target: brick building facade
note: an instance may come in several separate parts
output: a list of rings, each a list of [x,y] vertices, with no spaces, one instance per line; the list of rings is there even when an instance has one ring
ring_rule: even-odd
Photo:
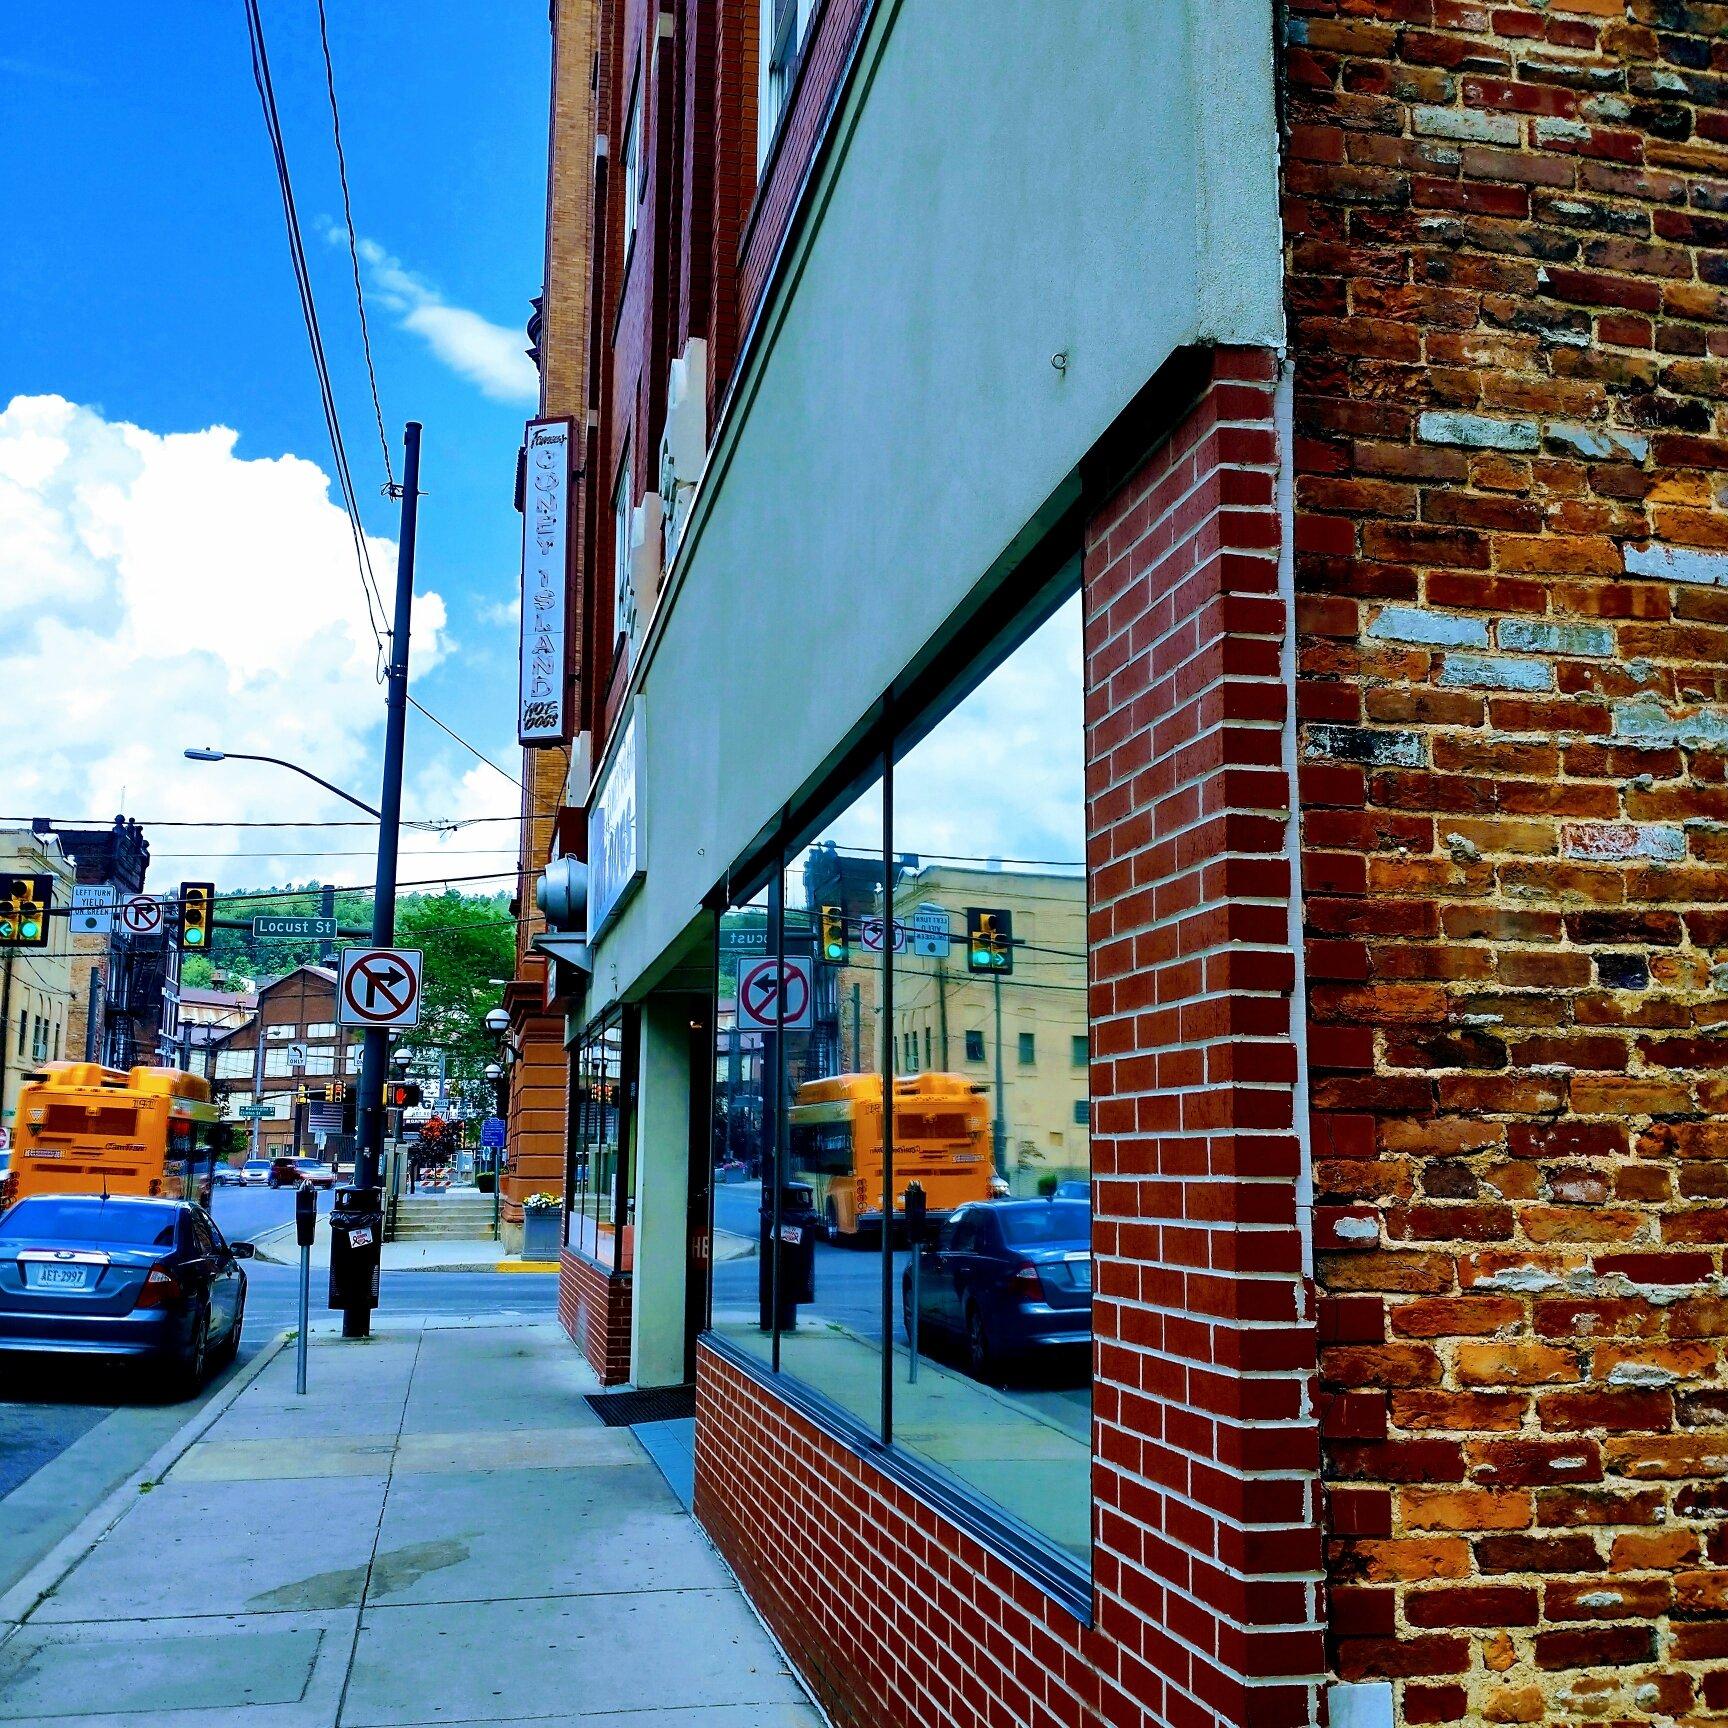
[[[1052,13],[864,0],[560,0],[543,357],[546,408],[587,427],[572,578],[572,738],[550,761],[566,809],[525,838],[525,868],[576,852],[628,766],[645,825],[625,895],[592,910],[583,975],[562,999],[572,1048],[628,1003],[629,1086],[571,1098],[563,1169],[574,1219],[603,1160],[610,1227],[634,1231],[634,1265],[566,1249],[561,1313],[605,1381],[696,1384],[696,1511],[837,1723],[1239,1724],[1706,1720],[1728,1712],[1728,1406],[1721,899],[1728,589],[1728,145],[1723,8],[1672,0],[1295,0],[1287,7],[1103,7],[1056,45]],[[1009,1462],[985,1486],[897,1380],[897,1290],[870,1324],[823,1302],[845,1263],[818,1259],[815,1313],[884,1372],[880,1408],[727,1280],[756,1225],[717,1174],[739,1139],[763,1148],[762,1208],[790,1150],[767,1089],[748,1117],[749,1076],[778,1058],[671,1059],[741,1014],[724,943],[748,912],[787,956],[799,849],[863,786],[889,873],[916,823],[915,739],[942,731],[993,665],[1024,677],[1055,593],[1077,596],[1090,1099],[1091,1373],[1081,1458],[1089,1536],[1054,1546]],[[665,435],[694,376],[706,411],[695,472]],[[1011,1431],[1004,1456],[1066,1459],[1071,1433]],[[996,803],[1039,796],[1037,742]],[[949,1376],[944,1394],[976,1414],[975,1377]],[[1168,132],[1114,136],[1124,111]]]
[[[1728,1707],[1724,1603],[1722,1198],[1719,797],[1728,521],[1722,382],[1728,344],[1728,145],[1721,8],[1612,1],[1533,6],[1299,4],[1287,21],[1285,197],[1300,599],[1303,825],[1333,1665],[1346,1679],[1395,1678],[1401,1721],[1695,1718]]]

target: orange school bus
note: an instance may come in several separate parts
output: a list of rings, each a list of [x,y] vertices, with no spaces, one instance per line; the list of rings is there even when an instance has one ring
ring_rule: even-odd
[[[803,1083],[788,1113],[790,1161],[796,1180],[811,1184],[816,1209],[822,1214],[830,1240],[853,1240],[882,1228],[883,1155],[882,1086],[880,1074],[846,1074]],[[929,1216],[944,1216],[963,1204],[987,1198],[992,1171],[988,1109],[982,1089],[956,1074],[935,1072],[894,1080],[894,1211],[903,1213],[905,1185],[916,1179],[923,1187]]]
[[[215,1158],[226,1148],[227,1133],[207,1079],[173,1068],[139,1066],[125,1072],[87,1063],[53,1062],[32,1073],[19,1096],[11,1171],[0,1197],[4,1204],[33,1194],[101,1193],[193,1199],[208,1205]]]

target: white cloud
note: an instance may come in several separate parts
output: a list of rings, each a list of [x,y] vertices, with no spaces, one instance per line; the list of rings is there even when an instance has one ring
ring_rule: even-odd
[[[0,795],[0,815],[99,817],[122,811],[148,819],[348,820],[358,813],[299,777],[264,763],[187,763],[183,747],[201,745],[284,757],[371,798],[384,703],[347,520],[317,465],[293,456],[247,461],[236,454],[237,433],[223,427],[163,436],[50,395],[14,397],[0,415],[0,726],[13,742]],[[307,830],[154,828],[152,887],[207,873],[227,887],[315,877],[344,883],[368,880],[375,832],[364,826]],[[423,720],[410,729],[409,813],[425,817],[512,813],[518,793],[499,775],[479,765],[454,777],[437,766],[454,749]],[[405,841],[405,855],[466,876],[514,862],[511,826],[493,822],[450,837]],[[418,677],[449,652],[442,597],[417,595],[412,660]],[[396,561],[393,541],[371,539],[373,566],[388,576]]]
[[[520,621],[521,611],[520,593],[501,600],[480,605],[477,615],[482,623],[514,629]]]
[[[377,303],[395,315],[401,327],[420,337],[440,361],[495,400],[533,406],[538,401],[539,385],[537,370],[525,351],[525,335],[492,322],[472,310],[449,304],[437,290],[373,241],[362,237],[356,244]],[[347,232],[326,224],[326,238],[332,243],[346,245]]]

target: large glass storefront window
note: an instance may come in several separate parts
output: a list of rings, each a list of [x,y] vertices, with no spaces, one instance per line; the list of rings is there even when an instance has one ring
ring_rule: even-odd
[[[767,887],[721,916],[716,1064],[713,1328],[1047,1545],[1087,1560],[1091,1517],[1091,1183],[1080,599],[1075,593],[984,677],[948,697],[937,717],[891,741],[883,773],[813,834],[787,846]]]
[[[589,1030],[576,1051],[577,1091],[566,1176],[566,1245],[603,1265],[625,1271],[632,1269],[635,1183],[635,1071],[634,1016],[619,1012]]]

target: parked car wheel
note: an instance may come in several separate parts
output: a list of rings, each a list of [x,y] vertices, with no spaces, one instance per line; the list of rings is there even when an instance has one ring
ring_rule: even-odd
[[[245,1304],[245,1296],[242,1292],[236,1311],[234,1320],[225,1339],[217,1352],[216,1360],[219,1365],[225,1367],[236,1359],[242,1339]]]
[[[209,1364],[209,1335],[210,1313],[208,1307],[202,1307],[195,1313],[191,1340],[181,1356],[175,1377],[178,1393],[182,1398],[194,1396],[203,1383]]]
[[[968,1302],[966,1314],[966,1329],[968,1369],[974,1379],[984,1381],[992,1379],[995,1373],[996,1360],[983,1317],[976,1304]]]

